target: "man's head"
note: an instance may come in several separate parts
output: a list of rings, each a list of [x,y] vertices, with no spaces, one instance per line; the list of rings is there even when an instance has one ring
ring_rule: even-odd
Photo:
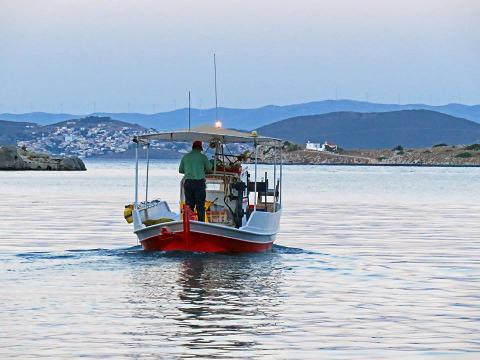
[[[202,151],[203,149],[202,142],[198,140],[194,141],[192,145],[192,149]]]

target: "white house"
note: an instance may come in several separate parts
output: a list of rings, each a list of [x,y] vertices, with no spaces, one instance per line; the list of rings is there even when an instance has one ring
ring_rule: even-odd
[[[337,145],[332,143],[328,143],[326,140],[324,144],[316,143],[312,143],[308,141],[307,141],[306,145],[306,149],[308,150],[321,151],[329,151],[334,152],[338,150],[338,146]]]
[[[324,151],[322,144],[318,143],[312,143],[308,141],[307,141],[306,145],[306,149],[308,150],[323,151]]]

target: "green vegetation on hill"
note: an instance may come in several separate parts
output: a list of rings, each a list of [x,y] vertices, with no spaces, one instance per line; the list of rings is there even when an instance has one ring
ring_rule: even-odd
[[[471,144],[473,145],[466,146],[465,149],[468,150],[480,151],[480,144]]]
[[[302,147],[298,144],[292,143],[288,141],[285,141],[283,145],[283,149],[290,152],[293,151],[300,150],[301,148]]]
[[[464,152],[457,154],[456,157],[461,158],[469,158],[473,157],[472,153],[468,152]]]

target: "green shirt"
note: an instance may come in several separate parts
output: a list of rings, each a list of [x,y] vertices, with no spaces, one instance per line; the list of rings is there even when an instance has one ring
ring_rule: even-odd
[[[201,180],[205,178],[205,172],[211,172],[213,167],[211,163],[206,156],[201,151],[194,149],[189,153],[185,155],[182,159],[179,168],[179,172],[185,175],[185,179]]]

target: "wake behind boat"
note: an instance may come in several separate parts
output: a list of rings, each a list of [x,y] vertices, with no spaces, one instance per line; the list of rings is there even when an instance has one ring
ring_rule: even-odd
[[[282,181],[281,140],[260,136],[255,132],[250,133],[208,126],[204,126],[193,129],[141,135],[133,139],[136,145],[135,188],[135,202],[125,207],[125,217],[128,222],[133,224],[135,234],[145,250],[154,251],[178,251],[235,253],[242,252],[259,252],[271,249],[279,228],[282,206]],[[185,204],[184,178],[180,183],[179,213],[173,212],[167,202],[160,199],[148,200],[149,147],[152,141],[189,142],[199,140],[207,143],[214,152],[212,159],[213,172],[206,175],[206,183],[205,222],[199,221],[196,213]],[[254,146],[254,172],[250,173],[245,163],[251,157],[244,154],[225,154],[228,143],[248,143]],[[146,188],[144,201],[139,201],[139,161],[138,150],[140,146],[145,146],[147,151]],[[270,172],[265,172],[259,182],[258,165],[258,152],[261,147],[273,148],[274,154],[274,164],[269,166]]]

